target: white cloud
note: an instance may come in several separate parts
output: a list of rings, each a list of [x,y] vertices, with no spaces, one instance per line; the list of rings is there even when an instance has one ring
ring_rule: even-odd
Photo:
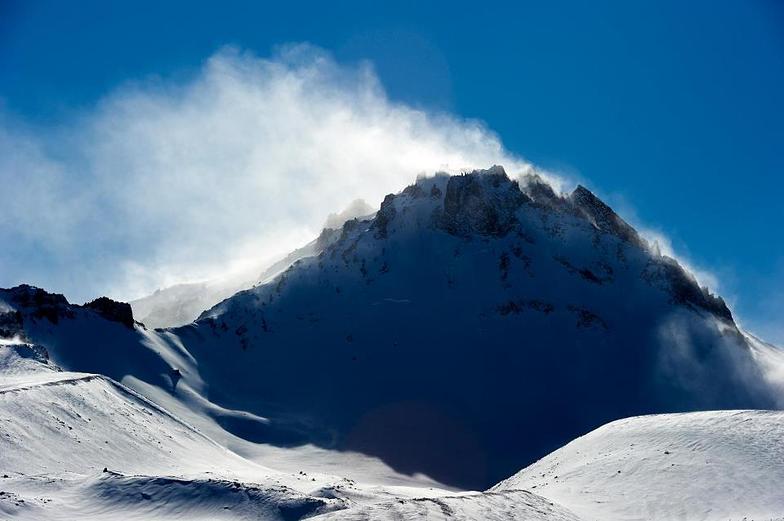
[[[5,207],[0,218],[0,239],[20,249],[0,254],[1,284],[29,281],[63,291],[75,301],[106,293],[127,300],[171,283],[216,276],[255,260],[288,251],[314,236],[327,215],[360,197],[376,205],[386,193],[398,191],[420,173],[503,164],[512,175],[531,167],[505,151],[498,137],[479,122],[417,110],[388,100],[370,65],[345,66],[336,63],[328,54],[306,45],[285,47],[267,60],[229,48],[209,58],[197,75],[187,81],[147,81],[121,87],[84,114],[53,127],[25,130],[6,115],[0,121],[0,179]]]

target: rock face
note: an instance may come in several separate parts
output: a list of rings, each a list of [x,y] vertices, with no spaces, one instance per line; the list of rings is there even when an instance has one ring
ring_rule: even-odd
[[[118,322],[129,328],[133,328],[134,324],[134,320],[132,310],[130,304],[122,302],[115,301],[107,297],[100,297],[85,304],[84,307],[95,311],[108,320]]]
[[[21,285],[10,289],[0,289],[0,302],[4,302],[6,310],[0,307],[0,337],[10,338],[16,333],[23,333],[24,327],[24,317],[28,316],[36,320],[44,319],[53,324],[58,324],[61,319],[68,318],[74,318],[78,309],[85,309],[97,313],[105,319],[120,323],[129,328],[133,328],[134,322],[132,311],[129,304],[115,301],[106,297],[101,297],[81,306],[69,303],[63,295],[48,292],[40,288],[28,285]]]
[[[575,208],[598,229],[612,234],[627,242],[638,245],[642,245],[642,241],[636,231],[627,223],[622,219],[608,206],[585,187],[579,185],[569,197]]]
[[[474,172],[449,178],[443,202],[443,212],[439,221],[440,226],[452,234],[465,237],[472,234],[498,236],[508,233],[517,223],[515,212],[521,205],[529,200],[520,190],[516,182],[511,182],[501,167],[496,166],[484,172]]]
[[[733,322],[733,317],[722,297],[711,294],[706,288],[701,288],[695,278],[681,267],[674,259],[662,255],[661,259],[653,259],[643,272],[642,277],[651,283],[667,290],[671,296],[673,302],[705,310],[728,322]]]
[[[0,338],[9,338],[20,337],[23,332],[23,318],[21,312],[13,309],[9,309],[7,310],[0,310]]]
[[[9,306],[9,310],[1,321],[12,328],[14,323],[22,326],[24,319],[24,314],[28,314],[37,319],[45,319],[52,323],[56,324],[60,319],[72,316],[72,311],[66,298],[60,294],[49,293],[42,289],[28,285],[21,285],[7,290],[0,290],[0,299]]]
[[[196,361],[211,392],[209,399],[227,408],[247,409],[274,422],[299,418],[315,444],[376,455],[403,472],[422,472],[448,484],[481,489],[509,475],[563,443],[609,420],[636,414],[722,408],[763,408],[774,406],[772,392],[724,303],[703,289],[674,261],[653,252],[630,226],[584,187],[562,196],[534,176],[515,182],[499,167],[463,175],[423,178],[399,193],[386,196],[376,217],[349,221],[318,255],[300,260],[269,283],[239,293],[203,314],[195,324],[173,331]]]
[[[376,231],[376,236],[379,238],[386,238],[388,233],[387,228],[388,224],[395,218],[396,210],[394,203],[395,198],[393,194],[388,194],[382,202],[380,208],[372,222],[373,222],[373,227]]]

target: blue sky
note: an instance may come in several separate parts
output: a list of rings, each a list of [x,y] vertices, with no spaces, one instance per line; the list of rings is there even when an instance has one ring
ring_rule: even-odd
[[[6,128],[24,128],[26,135],[58,134],[63,150],[81,118],[100,107],[111,93],[139,82],[175,85],[192,81],[209,57],[228,44],[259,57],[271,56],[284,43],[307,42],[327,52],[338,66],[351,69],[369,60],[390,100],[431,113],[483,121],[513,154],[587,184],[632,220],[667,234],[676,250],[697,266],[712,272],[744,323],[767,338],[784,344],[784,202],[784,5],[777,1],[633,2],[386,2],[223,2],[199,5],[193,2],[5,1],[0,2],[0,104]],[[78,300],[90,296],[77,291],[78,276],[56,277],[34,271],[67,271],[68,262],[80,262],[79,254],[43,261],[34,241],[22,241],[16,254],[3,257],[0,285],[14,284],[27,275]],[[90,256],[113,258],[113,252],[93,251]],[[77,168],[66,181],[79,185]],[[8,171],[0,173],[0,181],[10,182]]]

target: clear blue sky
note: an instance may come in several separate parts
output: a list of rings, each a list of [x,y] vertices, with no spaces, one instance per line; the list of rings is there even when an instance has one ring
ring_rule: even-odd
[[[0,98],[6,112],[39,124],[55,122],[69,112],[92,103],[118,85],[134,77],[187,75],[219,47],[230,43],[264,56],[279,43],[306,41],[331,51],[340,63],[371,59],[390,97],[416,106],[482,120],[499,134],[508,149],[544,167],[566,171],[596,189],[619,208],[672,237],[676,249],[717,274],[745,324],[781,343],[784,339],[784,53],[784,3],[774,0],[670,2],[387,2],[247,2],[135,1],[131,2],[0,0]]]

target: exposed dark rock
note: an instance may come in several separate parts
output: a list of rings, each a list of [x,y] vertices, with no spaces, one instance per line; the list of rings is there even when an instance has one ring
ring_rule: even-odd
[[[443,209],[437,223],[452,235],[465,236],[475,233],[480,235],[501,236],[509,232],[518,222],[515,214],[517,209],[529,199],[521,192],[516,182],[511,181],[501,167],[496,166],[488,170],[471,172],[463,175],[450,177],[447,183]]]
[[[25,284],[14,287],[9,290],[12,302],[22,307],[37,308],[47,306],[53,307],[66,306],[69,304],[66,298],[61,294],[49,293],[42,289]]]
[[[676,260],[666,256],[651,259],[642,274],[643,279],[653,285],[661,288],[669,292],[674,303],[693,306],[705,310],[726,321],[732,322],[733,318],[731,312],[722,298],[711,294],[706,288],[701,288],[697,280],[679,265]]]
[[[618,237],[622,240],[643,247],[644,245],[636,231],[627,223],[615,213],[612,209],[582,185],[578,185],[578,187],[571,193],[570,198],[576,209],[598,229],[614,235]]]
[[[535,299],[525,300],[519,299],[521,300],[510,300],[498,306],[497,311],[502,315],[517,314],[521,313],[527,309],[539,312],[547,315],[551,313],[555,310],[555,306],[550,303]]]
[[[425,193],[421,186],[417,183],[415,183],[406,187],[402,192],[403,195],[408,195],[413,198],[417,198],[424,197]]]
[[[6,290],[6,294],[10,304],[17,308],[24,314],[29,314],[38,319],[46,319],[53,323],[58,323],[59,319],[73,314],[65,297],[60,294],[49,293],[42,289],[25,284]]]
[[[100,297],[85,304],[85,308],[93,310],[106,319],[120,323],[129,328],[133,328],[134,322],[131,306],[127,303],[115,301],[107,297]]]
[[[376,232],[376,237],[381,238],[386,238],[388,233],[388,226],[396,214],[396,209],[394,203],[395,196],[392,194],[388,194],[384,199],[376,216],[372,225]]]
[[[359,220],[357,218],[348,220],[343,224],[342,229],[342,236],[346,236],[351,232],[357,229],[359,225]]]
[[[33,360],[46,365],[50,365],[50,358],[48,350],[42,345],[31,343],[22,343],[20,344],[15,344],[9,345],[10,349],[14,350],[19,357]]]
[[[521,181],[521,189],[532,201],[534,205],[540,207],[564,210],[570,208],[569,202],[559,195],[555,193],[550,184],[546,182],[537,174],[526,174]]]
[[[611,279],[611,275],[604,277],[597,276],[594,272],[587,268],[580,268],[576,267],[563,257],[557,256],[553,258],[566,268],[571,273],[580,275],[583,279],[596,284],[602,284]]]
[[[578,270],[578,272],[582,278],[589,281],[597,284],[601,284],[602,282],[592,271],[586,268]]]
[[[584,328],[590,328],[588,327],[598,326],[604,329],[608,329],[607,323],[597,314],[585,308],[579,307],[580,306],[569,305],[567,309],[577,315],[577,327]]]
[[[11,310],[13,311],[0,312],[0,338],[10,338],[23,336],[23,314],[17,310]]]
[[[316,240],[316,247],[317,251],[322,252],[326,247],[334,242],[340,235],[340,231],[336,229],[330,228],[324,228]]]

